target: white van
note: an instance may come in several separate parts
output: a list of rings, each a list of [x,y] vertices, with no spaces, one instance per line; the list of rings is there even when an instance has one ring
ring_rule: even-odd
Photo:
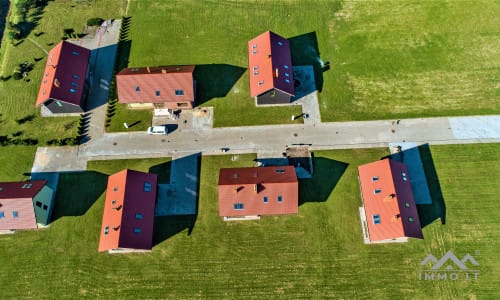
[[[167,128],[164,124],[163,126],[153,126],[148,128],[147,133],[151,135],[166,135],[168,132]]]

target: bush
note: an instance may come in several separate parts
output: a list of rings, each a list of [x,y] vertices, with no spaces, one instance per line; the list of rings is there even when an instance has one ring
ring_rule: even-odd
[[[87,26],[100,26],[104,20],[105,19],[99,18],[91,18],[87,20]]]

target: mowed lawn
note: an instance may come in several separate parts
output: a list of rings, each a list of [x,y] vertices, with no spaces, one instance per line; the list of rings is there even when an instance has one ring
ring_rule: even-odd
[[[64,29],[74,29],[75,33],[81,33],[87,19],[94,17],[108,18],[121,18],[122,1],[82,1],[61,0],[57,1],[42,1],[48,3],[39,14],[34,8],[28,12],[28,28],[33,28],[25,39],[15,47],[4,37],[1,50],[0,75],[6,77],[12,74],[16,66],[26,61],[34,63],[34,69],[30,71],[26,81],[12,78],[6,81],[0,81],[0,136],[5,135],[12,137],[12,133],[20,133],[20,139],[30,138],[37,139],[41,145],[49,140],[58,138],[71,137],[76,135],[78,124],[78,118],[72,117],[58,117],[44,118],[40,116],[39,109],[35,105],[47,57],[44,51],[48,51],[60,41],[64,34]],[[15,121],[23,119],[28,120],[20,124]]]
[[[495,114],[500,112],[500,90],[497,83],[500,73],[500,5],[494,1],[359,1],[177,1],[131,0],[128,13],[132,18],[130,33],[131,46],[129,66],[138,66],[170,64],[198,64],[202,70],[198,83],[201,88],[202,105],[215,106],[215,126],[223,126],[290,122],[291,108],[256,108],[249,94],[247,41],[268,29],[291,39],[294,64],[311,64],[315,67],[318,85],[321,90],[319,101],[323,121],[336,121],[478,114]],[[321,68],[321,61],[329,63],[329,70]],[[234,68],[225,68],[225,63]]]
[[[225,223],[218,216],[216,187],[219,167],[252,166],[255,155],[222,156],[202,157],[199,212],[191,235],[186,228],[157,244],[149,254],[112,255],[97,252],[104,194],[94,193],[95,201],[83,215],[61,216],[46,230],[35,232],[19,232],[11,236],[0,236],[0,286],[7,287],[1,294],[6,298],[135,298],[185,299],[190,298],[306,298],[383,299],[392,298],[431,299],[494,299],[499,293],[500,268],[498,251],[500,238],[498,201],[500,166],[500,147],[496,144],[431,146],[428,161],[433,161],[446,207],[446,222],[444,226],[437,220],[424,228],[425,241],[413,240],[405,244],[363,245],[358,209],[361,203],[356,170],[357,165],[378,159],[388,153],[388,149],[315,151],[316,178],[299,186],[317,187],[317,194],[312,189],[304,193],[298,216],[264,217],[259,221]],[[450,249],[461,259],[468,252],[479,261],[480,276],[474,281],[418,281],[418,275],[424,269],[419,264],[429,253],[440,257]],[[90,190],[103,192],[104,176],[124,167],[146,170],[150,167],[167,164],[167,160],[141,160],[106,162],[92,162],[89,169],[98,174],[96,182],[80,182],[61,187],[67,191],[74,189],[72,200],[78,201],[78,194],[89,195]],[[169,228],[157,228],[157,232],[173,230]]]

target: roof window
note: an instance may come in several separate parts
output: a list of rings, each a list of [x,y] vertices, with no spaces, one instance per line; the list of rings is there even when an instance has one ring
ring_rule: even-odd
[[[138,85],[136,85],[135,90],[135,92],[140,92],[140,86]]]
[[[144,182],[144,184],[143,188],[144,192],[151,192],[152,187],[151,183],[147,182]]]
[[[255,45],[254,43],[252,46],[253,49],[256,49],[257,47],[256,43]]]
[[[109,225],[105,226],[104,231],[104,235],[108,235],[109,233],[109,226],[107,226]]]
[[[4,212],[2,211],[0,211],[0,218],[4,218],[5,216],[4,217]]]
[[[373,223],[376,224],[380,224],[381,222],[380,215],[378,214],[374,214],[373,216],[372,214]]]
[[[285,73],[285,77],[289,77],[289,73],[285,72],[284,75]]]
[[[30,183],[26,183],[21,187],[24,189],[28,189],[32,187],[32,184]]]
[[[63,106],[61,102],[59,101],[55,101],[55,103],[58,107],[62,107]]]
[[[374,194],[378,194],[381,193],[381,189],[375,189],[374,192]]]
[[[283,44],[283,42],[279,41],[277,42],[278,46],[282,46]]]
[[[73,50],[71,54],[75,56],[79,56],[79,52],[75,51],[74,52]]]
[[[372,178],[372,182],[378,181],[379,179],[379,177],[377,176],[373,176]]]
[[[283,200],[281,195],[278,195],[277,200],[278,203],[282,203],[282,199]]]
[[[71,85],[75,87],[79,86],[78,85],[77,83],[73,82],[71,82]]]
[[[268,203],[268,197],[266,196],[263,197],[263,202],[266,203]]]
[[[68,90],[72,93],[76,93],[78,91],[76,89],[72,88],[71,88]]]
[[[160,95],[160,91],[158,90],[157,89],[155,93],[156,97],[159,97]]]
[[[178,96],[183,96],[184,94],[184,90],[180,89],[176,90],[175,91],[175,95]]]
[[[408,221],[410,222],[414,222],[414,218],[412,217],[408,217]]]
[[[80,79],[80,76],[75,74],[74,75],[73,73],[72,78],[76,79]]]
[[[289,69],[289,66],[288,65],[284,65],[285,70],[286,69]]]
[[[285,79],[285,82],[288,84],[290,84],[290,80],[289,79]]]
[[[260,86],[264,84],[264,81],[259,81],[258,84]]]
[[[285,169],[276,169],[275,172],[279,174],[284,174],[285,173]]]
[[[140,234],[142,231],[142,229],[138,227],[137,227],[133,229],[133,232],[137,234]]]
[[[135,219],[139,219],[140,220],[144,218],[143,215],[144,214],[138,213],[135,214]]]
[[[13,211],[12,214],[13,212],[13,217],[16,218],[18,218],[19,214],[18,216],[18,211]]]
[[[244,208],[244,204],[242,203],[234,203],[234,210],[243,210]]]
[[[410,208],[410,203],[409,202],[405,202],[405,207]]]

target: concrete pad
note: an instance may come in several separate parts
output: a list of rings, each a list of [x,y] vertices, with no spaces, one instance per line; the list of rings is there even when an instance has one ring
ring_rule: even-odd
[[[170,179],[170,184],[159,184],[157,206],[154,214],[158,216],[177,215],[194,215],[197,213],[198,191],[199,169],[199,153],[192,153],[172,158],[171,172]]]
[[[389,148],[391,152],[394,147],[401,146],[401,152],[392,154],[391,158],[405,163],[408,169],[414,198],[416,204],[432,204],[432,200],[428,186],[425,173],[419,151],[416,143],[408,142],[402,143],[389,143]]]
[[[88,157],[79,157],[78,152],[78,147],[39,147],[36,152],[31,173],[44,172],[74,171],[86,170]]]
[[[455,117],[449,118],[450,127],[455,138],[460,139],[496,139],[500,138],[500,118],[499,114],[494,116],[483,116],[461,117]]]

